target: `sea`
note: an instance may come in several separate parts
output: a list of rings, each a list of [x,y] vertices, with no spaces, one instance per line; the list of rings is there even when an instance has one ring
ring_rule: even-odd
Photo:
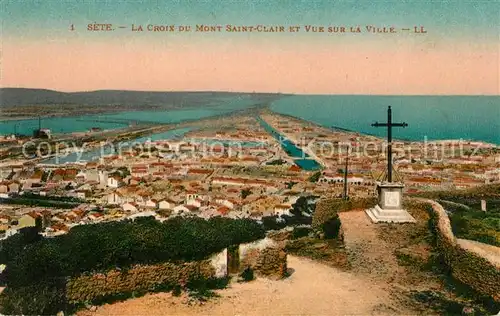
[[[417,141],[455,139],[472,140],[500,144],[500,96],[389,96],[335,95],[293,95],[280,98],[270,104],[270,109],[275,112],[311,121],[326,127],[335,127],[380,136],[386,136],[386,129],[370,126],[375,122],[385,122],[387,118],[387,107],[392,106],[393,122],[405,122],[409,125],[405,128],[394,128],[393,138]],[[107,115],[49,118],[42,118],[42,127],[51,129],[53,133],[84,132],[95,126],[104,129],[122,128],[127,126],[129,120],[136,120],[163,123],[175,123],[189,120],[205,118],[229,113],[257,105],[250,99],[225,101],[220,104],[211,104],[203,108],[192,108],[184,110],[160,111],[129,111]],[[0,135],[7,135],[16,131],[22,134],[31,135],[33,129],[38,127],[38,119],[24,120],[0,121]]]
[[[409,125],[404,128],[393,128],[393,138],[416,141],[433,140],[458,139],[480,141],[496,144],[500,144],[500,96],[345,96],[341,95],[331,96],[302,96],[283,97],[271,105],[271,110],[280,113],[311,121],[326,127],[338,127],[372,135],[385,136],[387,132],[385,128],[372,127],[371,124],[377,121],[383,124],[387,119],[387,107],[391,105],[393,122],[405,122]]]

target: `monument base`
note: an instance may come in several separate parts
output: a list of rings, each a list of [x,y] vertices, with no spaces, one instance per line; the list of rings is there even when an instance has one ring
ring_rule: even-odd
[[[365,211],[372,221],[372,222],[377,223],[381,222],[390,223],[416,223],[416,221],[406,210],[402,209],[394,209],[386,210],[382,209],[378,204],[373,208]]]
[[[402,183],[383,182],[377,183],[378,199],[378,204],[373,208],[365,211],[367,214],[374,223],[384,222],[403,223],[415,223],[416,221],[407,211],[403,209],[402,196],[402,191],[404,186]]]

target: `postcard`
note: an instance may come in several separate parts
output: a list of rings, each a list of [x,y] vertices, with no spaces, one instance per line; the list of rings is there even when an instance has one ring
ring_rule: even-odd
[[[500,5],[499,1],[335,0],[287,1],[159,0],[3,0],[0,5],[1,28],[0,101],[0,315],[411,315],[415,314],[500,315]]]

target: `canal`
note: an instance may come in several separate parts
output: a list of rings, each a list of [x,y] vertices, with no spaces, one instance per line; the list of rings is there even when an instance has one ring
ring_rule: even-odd
[[[301,168],[308,171],[318,170],[322,168],[320,164],[315,160],[310,158],[310,156],[301,149],[294,144],[293,142],[286,138],[270,125],[259,116],[256,116],[256,120],[260,123],[262,127],[278,141],[283,149],[289,156],[293,158],[295,163]]]

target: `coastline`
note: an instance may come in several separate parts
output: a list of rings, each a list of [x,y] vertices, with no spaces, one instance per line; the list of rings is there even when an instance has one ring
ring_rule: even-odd
[[[380,136],[370,133],[362,132],[335,125],[328,126],[293,115],[278,112],[271,110],[271,104],[263,102],[241,109],[236,110],[226,113],[218,114],[202,118],[184,119],[178,122],[172,123],[166,123],[158,122],[158,126],[169,125],[174,125],[221,118],[256,110],[260,112],[267,112],[285,117],[306,122],[318,128],[328,129],[327,130],[373,137],[379,139],[384,139],[384,136]],[[64,118],[81,116],[104,115],[114,115],[126,112],[139,112],[143,111],[160,112],[190,110],[203,108],[208,110],[213,106],[201,107],[189,107],[183,108],[162,109],[158,108],[154,109],[144,108],[131,108],[115,110],[111,111],[105,110],[97,112],[74,112],[61,115],[53,115],[41,116],[41,118]],[[435,143],[458,142],[476,142],[484,145],[496,147],[500,145],[496,143],[475,139],[450,138],[442,139],[427,139],[427,141]],[[30,120],[35,120],[39,116],[15,117],[3,117],[0,110],[0,122],[8,122]],[[394,141],[414,143],[422,143],[422,140],[415,140],[407,138],[394,138]],[[63,133],[60,135],[71,135],[71,133]],[[115,131],[119,128],[108,130]]]

